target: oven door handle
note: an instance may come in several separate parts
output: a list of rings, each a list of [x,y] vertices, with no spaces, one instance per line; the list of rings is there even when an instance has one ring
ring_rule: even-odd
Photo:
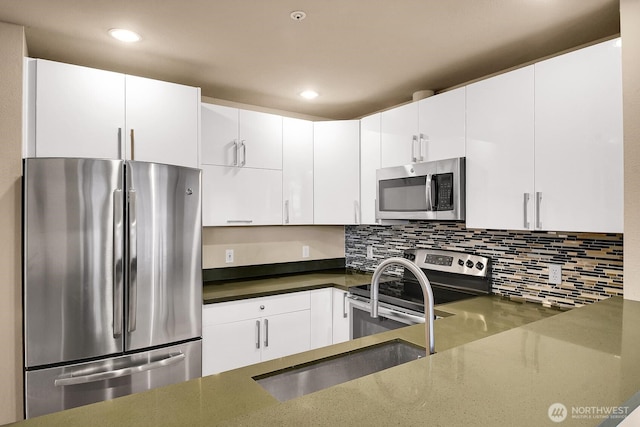
[[[387,307],[379,305],[378,311],[380,315],[389,319],[398,321],[409,325],[421,323],[425,323],[424,317],[418,316],[403,312],[387,308]],[[371,311],[371,307],[370,303],[364,301],[354,296],[350,295],[346,298],[350,298],[350,304],[363,310],[369,312]]]

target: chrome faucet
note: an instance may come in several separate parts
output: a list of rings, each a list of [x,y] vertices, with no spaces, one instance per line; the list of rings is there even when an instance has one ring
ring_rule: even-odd
[[[392,257],[381,262],[374,271],[371,284],[371,318],[378,318],[379,288],[379,281],[381,276],[385,269],[392,265],[400,265],[406,268],[414,274],[421,286],[423,293],[425,305],[425,342],[429,347],[429,354],[435,354],[435,349],[433,328],[434,316],[434,299],[432,289],[429,281],[424,272],[414,263],[404,258]]]

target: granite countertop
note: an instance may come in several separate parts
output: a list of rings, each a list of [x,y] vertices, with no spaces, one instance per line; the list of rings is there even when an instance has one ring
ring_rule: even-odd
[[[308,290],[331,286],[344,289],[354,286],[370,283],[372,275],[364,273],[356,273],[314,272],[312,273],[296,274],[287,276],[237,281],[219,284],[205,284],[203,288],[203,300],[205,304],[235,300],[245,298],[273,295],[287,292]]]
[[[640,302],[625,301],[617,297],[565,312],[560,312],[530,303],[517,303],[493,296],[440,305],[439,309],[455,315],[435,321],[436,354],[289,401],[280,403],[254,381],[252,377],[385,341],[400,339],[424,346],[424,326],[417,325],[395,330],[137,394],[32,419],[21,423],[27,426],[125,425],[140,426],[176,425],[426,425],[460,425],[525,426],[558,425],[550,420],[548,413],[550,405],[560,403],[568,410],[568,418],[560,425],[599,425],[605,408],[620,407],[640,389]],[[617,411],[632,411],[623,407]]]

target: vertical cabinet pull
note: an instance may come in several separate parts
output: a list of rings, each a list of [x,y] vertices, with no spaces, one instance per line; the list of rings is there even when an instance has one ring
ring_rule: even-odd
[[[242,160],[239,165],[240,167],[244,167],[246,164],[246,147],[245,140],[243,140],[240,142],[240,146],[242,149]]]
[[[346,303],[347,298],[347,294],[345,291],[343,294],[343,318],[347,318],[348,317],[347,310],[347,301]]]
[[[258,319],[256,322],[256,339],[255,343],[256,345],[256,349],[260,349],[260,322]]]
[[[238,166],[238,160],[239,162],[238,155],[238,151],[239,149],[237,140],[234,139],[233,141],[234,149],[234,159],[233,166]]]
[[[542,196],[542,192],[536,192],[536,224],[537,229],[542,229],[541,208]]]
[[[117,158],[119,159],[123,159],[122,152],[122,128],[119,127],[118,129],[117,144]]]
[[[135,160],[135,142],[134,131],[133,127],[130,131],[130,141],[131,153],[130,160]]]
[[[269,332],[268,319],[264,319],[265,327],[265,339],[264,344],[265,348],[269,346]]]
[[[286,200],[285,203],[285,224],[289,224],[290,222],[290,204],[289,200]]]
[[[420,134],[419,139],[419,160],[421,161],[425,161],[426,152],[427,150],[427,146],[425,143],[425,141],[428,145],[428,138],[424,134]]]
[[[528,193],[524,193],[523,201],[524,219],[524,226],[525,230],[530,228],[530,224],[528,216],[528,205],[530,198],[530,194]]]
[[[416,151],[416,145],[418,142],[418,137],[415,135],[413,135],[412,138],[411,157],[412,162],[417,162],[417,157],[415,153]]]

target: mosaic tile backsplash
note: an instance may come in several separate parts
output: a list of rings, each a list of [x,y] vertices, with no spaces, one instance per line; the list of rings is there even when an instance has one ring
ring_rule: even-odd
[[[468,229],[462,223],[446,222],[416,222],[403,225],[357,225],[345,227],[346,264],[348,268],[372,272],[381,260],[394,256],[402,256],[404,249],[417,248],[432,248],[472,252],[492,259],[492,292],[516,300],[524,300],[550,306],[568,308],[580,306],[613,296],[623,296],[623,234],[559,233]],[[562,265],[562,283],[557,285],[548,284],[548,264]],[[374,258],[369,260],[366,256],[366,246],[373,246]],[[387,272],[401,275],[401,268]]]

